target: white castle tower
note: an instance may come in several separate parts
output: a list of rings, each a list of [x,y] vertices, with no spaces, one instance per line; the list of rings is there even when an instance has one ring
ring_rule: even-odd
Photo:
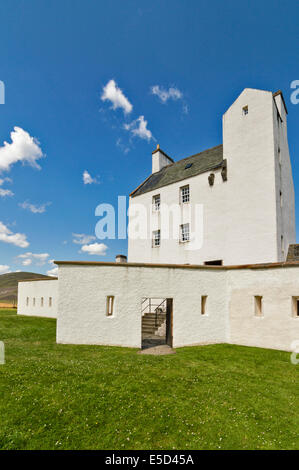
[[[245,89],[223,116],[223,144],[187,158],[175,162],[159,147],[153,152],[152,173],[130,196],[130,210],[134,209],[134,204],[140,204],[145,207],[148,215],[145,231],[147,235],[137,239],[129,235],[128,262],[137,262],[179,264],[220,264],[227,265],[285,261],[289,245],[295,243],[295,223],[294,192],[287,136],[287,111],[282,92],[273,92],[251,89]],[[180,220],[176,220],[179,237],[175,240],[163,238],[163,213],[159,210],[162,205],[180,204]],[[203,209],[203,219],[202,246],[198,249],[190,249],[188,236],[197,229],[189,209],[196,204],[201,204]],[[129,226],[133,225],[133,219],[129,219]]]

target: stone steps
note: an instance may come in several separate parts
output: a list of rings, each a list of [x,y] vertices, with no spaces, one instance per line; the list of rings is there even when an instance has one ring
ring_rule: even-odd
[[[154,313],[146,313],[142,318],[142,333],[151,334],[155,334],[155,333],[163,323],[166,319],[166,314],[160,313],[156,316],[156,314]]]

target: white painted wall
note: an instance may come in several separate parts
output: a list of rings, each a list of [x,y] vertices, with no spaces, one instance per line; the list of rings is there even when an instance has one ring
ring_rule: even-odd
[[[178,347],[191,345],[223,342],[251,346],[287,350],[291,350],[291,343],[299,338],[299,317],[294,317],[292,309],[292,296],[299,296],[299,266],[233,269],[227,268],[162,267],[109,264],[89,265],[59,265],[59,314],[57,324],[57,343],[84,344],[115,345],[141,348],[141,298],[146,297],[173,298],[173,346]],[[263,297],[263,317],[255,317],[254,298],[257,294]],[[106,317],[106,298],[109,294],[115,296],[114,313],[112,317]],[[201,315],[201,295],[207,295],[206,315]]]
[[[226,275],[225,271],[214,272],[207,270],[161,267],[140,267],[120,265],[59,265],[59,314],[57,324],[57,343],[117,345],[141,348],[141,301],[143,297],[150,297],[173,298],[173,347],[196,344],[225,342],[227,338],[228,316],[226,304]],[[115,311],[113,317],[106,317],[106,299],[108,295],[115,295]],[[201,295],[208,295],[207,308],[207,314],[203,317],[200,312],[201,304]]]
[[[287,135],[287,114],[280,94],[274,98],[276,105],[273,109],[274,142],[275,148],[275,163],[276,185],[277,226],[277,240],[278,260],[285,260],[287,256],[289,244],[296,243],[295,218],[295,199],[291,165],[289,151]],[[282,122],[277,119],[277,108],[282,119]],[[283,252],[281,249],[281,236],[283,236]],[[282,193],[282,205],[281,207],[280,192]]]
[[[36,316],[57,318],[58,294],[58,282],[57,278],[52,280],[46,280],[24,281],[18,283],[18,304],[17,313],[21,315]],[[52,306],[49,305],[49,298],[52,297]],[[43,298],[43,307],[41,304],[41,298]],[[33,299],[35,299],[35,307],[34,305]],[[28,306],[27,303],[27,297],[28,299]]]
[[[230,336],[229,341],[236,344],[286,350],[291,350],[291,343],[299,339],[299,317],[294,317],[292,307],[292,296],[299,296],[299,266],[294,267],[265,269],[241,269],[228,271],[228,289],[227,296],[229,304],[230,320]],[[254,299],[256,295],[262,296],[263,314],[260,318],[255,316]]]
[[[130,211],[140,203],[146,208],[147,216],[146,236],[136,240],[129,236],[128,249],[128,262],[201,264],[207,261],[222,259],[225,265],[270,262],[285,260],[288,244],[295,242],[294,192],[287,140],[286,115],[282,107],[283,124],[277,127],[276,107],[272,92],[250,89],[245,89],[223,116],[223,140],[224,156],[227,160],[228,180],[223,182],[220,171],[214,171],[216,176],[214,186],[209,186],[208,181],[210,171],[135,197],[130,197]],[[188,243],[182,244],[175,240],[163,239],[159,248],[152,248],[152,231],[163,228],[161,215],[152,212],[152,199],[155,194],[161,194],[161,204],[178,204],[180,186],[190,184],[190,204],[181,206],[180,224],[188,222],[194,227],[193,215],[188,215],[187,206],[203,205],[203,246],[196,250],[188,250]],[[282,164],[280,169],[278,161],[278,142],[281,150]],[[243,106],[248,106],[249,113],[244,117],[242,110]],[[283,208],[280,207],[280,189],[283,195]],[[281,249],[281,234],[284,240],[284,253]],[[129,227],[134,219],[130,218]]]
[[[210,172],[201,174],[138,196],[130,198],[130,211],[134,211],[134,206],[142,205],[147,213],[144,224],[146,231],[144,238],[135,239],[129,233],[128,246],[128,262],[157,263],[202,264],[206,261],[218,259],[223,259],[225,264],[230,263],[230,258],[225,251],[225,239],[226,229],[231,221],[225,209],[225,202],[228,190],[228,182],[223,182],[220,170],[214,170],[215,176],[214,186],[209,186],[208,179]],[[163,226],[161,219],[161,212],[152,212],[152,197],[159,193],[161,197],[161,204],[167,204],[171,207],[180,203],[180,187],[190,184],[190,203],[179,205],[179,220],[176,224],[177,231],[182,223],[191,223],[191,231],[196,231],[194,215],[196,204],[201,204],[203,208],[203,245],[201,249],[190,250],[190,243],[180,243],[177,238],[168,238],[167,234],[164,235]],[[152,248],[152,231],[159,229],[160,227],[162,238],[160,247]],[[171,220],[170,227],[173,234],[173,226]],[[129,222],[129,231],[132,223],[132,218]]]

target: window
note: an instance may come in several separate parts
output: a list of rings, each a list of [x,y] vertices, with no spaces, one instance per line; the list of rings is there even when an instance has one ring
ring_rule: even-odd
[[[284,253],[284,239],[282,234],[281,236],[281,251],[283,255]]]
[[[190,239],[190,232],[189,223],[185,223],[187,224],[182,224],[180,227],[180,241],[183,242],[188,242]]]
[[[35,306],[35,296],[33,299],[33,306]]]
[[[29,306],[29,297],[26,297],[26,306]]]
[[[155,247],[159,247],[160,245],[160,230],[155,230],[157,231],[153,231],[152,246]]]
[[[41,307],[43,307],[44,303],[44,299],[45,298],[41,297]]]
[[[203,295],[202,297],[201,295],[201,314],[204,315],[206,314],[206,307],[207,299],[207,295]]]
[[[159,211],[160,209],[160,194],[158,195],[153,196],[153,210],[155,211]]]
[[[49,307],[52,307],[52,297],[49,297]]]
[[[299,297],[292,297],[292,311],[293,317],[298,318],[299,318]]]
[[[114,300],[114,296],[107,296],[106,313],[107,316],[112,316],[113,314]]]
[[[189,185],[187,185],[185,186],[180,188],[180,202],[183,203],[188,203],[190,200],[190,192]]]
[[[281,154],[281,150],[279,146],[278,148],[278,155],[279,163],[280,167],[282,163]]]
[[[248,106],[244,106],[242,109],[243,115],[245,115],[243,116],[248,115],[249,110],[248,112]]]
[[[255,305],[255,316],[262,316],[262,296],[256,296],[254,297]]]
[[[212,261],[208,261],[204,262],[204,265],[222,265],[223,263],[223,261],[221,260],[210,260]]]

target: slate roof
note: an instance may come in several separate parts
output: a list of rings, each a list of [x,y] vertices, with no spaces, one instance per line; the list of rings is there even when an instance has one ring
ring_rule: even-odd
[[[131,198],[159,188],[197,175],[224,166],[223,153],[223,145],[219,145],[199,153],[173,163],[161,169],[160,171],[150,175],[141,185],[130,194]],[[188,164],[189,168],[185,168]]]

